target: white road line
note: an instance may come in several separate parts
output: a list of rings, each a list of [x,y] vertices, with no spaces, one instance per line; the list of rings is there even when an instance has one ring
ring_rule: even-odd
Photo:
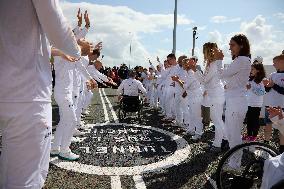
[[[141,175],[134,175],[133,177],[133,181],[134,179],[136,189],[146,189],[146,186],[144,181]]]
[[[122,189],[120,178],[120,176],[111,176],[111,189]]]
[[[106,107],[105,102],[102,96],[101,89],[99,89],[99,92],[102,103],[103,109],[104,110],[105,122],[109,122],[109,118]]]
[[[111,111],[111,113],[115,123],[116,123],[120,122],[118,120],[118,118],[114,110],[112,105],[107,96],[103,88],[102,90],[103,96],[104,96],[106,100]]]

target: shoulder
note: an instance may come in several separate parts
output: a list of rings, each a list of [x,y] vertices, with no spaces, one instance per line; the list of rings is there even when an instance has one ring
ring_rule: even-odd
[[[237,56],[239,57],[235,58],[234,63],[235,61],[238,62],[246,64],[250,64],[251,63],[251,59],[249,57],[245,56]]]

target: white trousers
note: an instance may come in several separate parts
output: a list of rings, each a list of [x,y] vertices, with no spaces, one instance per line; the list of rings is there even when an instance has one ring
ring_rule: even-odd
[[[88,107],[91,103],[93,96],[93,92],[90,90],[86,90],[85,89],[84,94],[85,92],[84,97],[83,105],[82,109],[86,110],[87,108],[88,110]]]
[[[224,103],[216,102],[212,102],[210,108],[210,116],[213,123],[215,127],[215,137],[213,142],[213,146],[217,147],[221,147],[222,139],[223,139],[227,138],[225,136],[224,126],[225,127],[224,121],[222,119]]]
[[[52,112],[51,103],[45,102],[32,102],[28,103],[0,103],[0,127],[2,131],[2,152],[0,156],[0,189],[38,189],[43,187],[48,171],[49,164],[51,136],[52,116]]]
[[[261,189],[269,189],[283,179],[284,179],[284,154],[282,153],[283,154],[271,158],[266,160],[264,166],[264,173],[263,173]]]
[[[189,131],[194,130],[195,130],[195,134],[200,135],[204,134],[203,133],[203,127],[201,111],[201,104],[202,98],[200,97],[201,98],[190,99],[188,103],[189,112],[190,116],[190,124],[188,129]],[[189,98],[191,98],[190,96]]]
[[[175,94],[175,88],[173,87],[168,87],[166,91],[165,98],[165,109],[166,117],[169,118],[175,118],[175,112],[176,114],[175,106],[174,102],[175,102],[174,98]]]
[[[66,151],[69,149],[76,124],[77,120],[75,112],[75,110],[71,94],[69,95],[55,94],[55,99],[59,107],[60,120],[57,126],[54,139],[52,146],[53,149],[58,149],[59,147],[62,151]]]
[[[183,116],[184,118],[183,114],[184,110],[183,109],[182,102],[183,98],[182,100],[182,94],[179,93],[181,92],[177,92],[176,94],[175,92],[174,102],[175,100],[174,108],[175,106],[175,111],[176,119],[177,123],[182,124],[183,122]]]
[[[234,148],[233,147],[242,143],[242,139],[241,130],[243,126],[243,122],[245,118],[247,110],[248,109],[246,97],[233,97],[229,98],[226,98],[226,102],[225,119],[225,133],[228,139],[230,148]]]

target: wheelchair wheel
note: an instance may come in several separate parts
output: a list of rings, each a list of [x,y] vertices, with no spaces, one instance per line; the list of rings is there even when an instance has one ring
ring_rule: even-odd
[[[216,181],[218,189],[234,189],[239,188],[244,189],[255,188],[260,188],[262,180],[264,161],[269,158],[277,156],[279,153],[276,149],[266,144],[258,142],[249,142],[251,143],[246,143],[236,146],[227,152],[221,159],[217,168],[216,175]]]

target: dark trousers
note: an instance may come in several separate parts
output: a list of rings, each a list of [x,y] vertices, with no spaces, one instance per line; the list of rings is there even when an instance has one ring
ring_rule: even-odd
[[[247,117],[247,132],[248,136],[252,136],[256,137],[258,134],[259,129],[260,127],[260,123],[259,119],[261,108],[259,107],[252,107],[248,106]]]

